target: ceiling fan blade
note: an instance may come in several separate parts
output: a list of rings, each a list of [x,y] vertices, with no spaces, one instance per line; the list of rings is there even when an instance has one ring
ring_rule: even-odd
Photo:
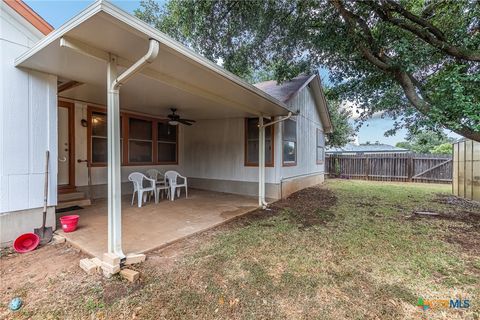
[[[181,118],[181,120],[182,120],[195,123],[197,121],[194,120]]]
[[[177,120],[179,123],[183,123],[182,124],[191,126],[193,124],[189,122],[184,119],[179,119]]]

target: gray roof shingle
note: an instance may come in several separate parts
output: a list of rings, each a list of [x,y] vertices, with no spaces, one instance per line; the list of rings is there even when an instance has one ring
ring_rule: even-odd
[[[312,76],[306,75],[301,75],[294,78],[290,81],[285,82],[278,84],[276,80],[271,80],[255,84],[253,85],[272,96],[278,100],[285,103],[289,101],[294,95]]]

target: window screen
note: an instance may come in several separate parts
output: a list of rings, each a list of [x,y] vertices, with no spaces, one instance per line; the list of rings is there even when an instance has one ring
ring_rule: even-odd
[[[291,119],[288,119],[283,122],[283,161],[284,165],[289,165],[296,164],[297,146],[297,122]]]
[[[163,163],[177,163],[177,130],[178,126],[174,126],[170,125],[166,122],[157,122],[157,129],[158,130],[157,137],[157,142],[158,146],[157,151],[157,158],[158,162]]]
[[[246,165],[251,165],[255,166],[258,165],[259,159],[258,155],[259,147],[259,137],[258,118],[247,118],[246,121],[246,149],[245,147],[246,155],[245,157],[246,161]],[[265,164],[271,166],[273,165],[273,126],[269,126],[265,128]],[[264,122],[268,122],[270,120],[265,119]]]
[[[140,119],[133,118],[129,118],[129,122],[128,159],[130,163],[149,163],[153,161],[152,156],[152,149],[153,145],[152,134],[152,121]]]

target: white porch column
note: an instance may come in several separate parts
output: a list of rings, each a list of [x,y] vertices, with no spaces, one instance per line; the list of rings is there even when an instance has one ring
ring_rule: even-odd
[[[117,57],[110,54],[107,73],[107,88],[108,92],[107,101],[107,123],[108,139],[107,143],[108,151],[108,253],[112,253],[123,259],[125,256],[122,250],[121,223],[121,167],[120,128],[119,89],[116,83],[118,74],[117,67]]]
[[[265,129],[262,115],[259,119],[259,175],[259,206],[262,207],[264,206],[265,192]]]

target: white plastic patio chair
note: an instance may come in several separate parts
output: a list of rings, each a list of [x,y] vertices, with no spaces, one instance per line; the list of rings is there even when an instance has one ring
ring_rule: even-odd
[[[168,199],[169,192],[169,188],[167,187],[165,175],[160,171],[156,169],[152,168],[153,169],[149,169],[146,171],[146,175],[150,178],[155,180],[156,184],[157,200],[159,200],[158,198],[159,194],[163,200],[163,198],[164,193],[165,193]]]
[[[187,178],[179,174],[178,172],[174,171],[166,171],[165,176],[166,180],[170,189],[170,197],[171,201],[173,201],[175,196],[175,191],[177,191],[177,197],[180,197],[180,188],[184,187],[185,189],[186,198],[188,198]],[[183,183],[179,183],[178,179],[183,179]]]
[[[133,184],[134,188],[131,205],[133,206],[136,192],[138,196],[138,207],[142,207],[142,205],[148,193],[153,192],[155,199],[156,204],[158,201],[157,193],[155,188],[156,186],[155,180],[149,178],[143,174],[138,172],[134,172],[129,175],[128,178]],[[144,180],[149,182],[145,188],[144,183],[143,185]]]
[[[164,174],[160,171],[152,168],[153,169],[149,169],[146,171],[146,175],[150,178],[155,180],[157,185],[165,185],[165,178]]]

